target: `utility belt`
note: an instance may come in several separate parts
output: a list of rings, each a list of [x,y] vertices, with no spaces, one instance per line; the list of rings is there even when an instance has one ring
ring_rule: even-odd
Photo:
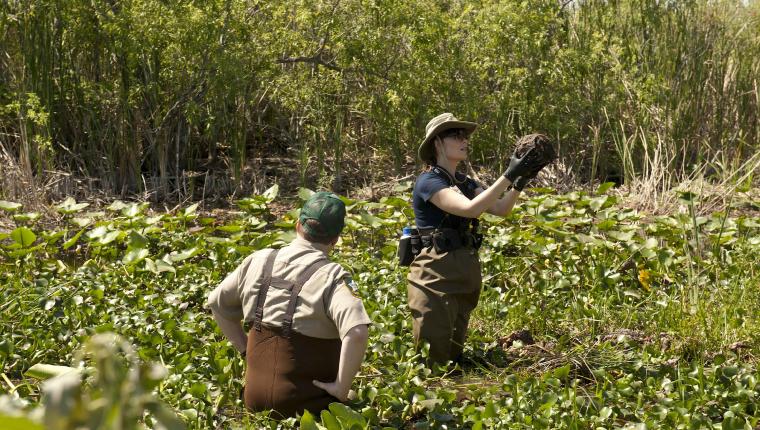
[[[474,228],[475,232],[469,231],[463,229],[445,228],[432,228],[428,229],[411,229],[410,234],[402,236],[399,242],[398,255],[400,266],[409,266],[416,256],[421,252],[422,248],[428,248],[432,247],[439,253],[449,252],[461,248],[468,247],[479,249],[483,241],[483,235]]]
[[[421,242],[423,247],[434,247],[437,252],[447,252],[466,247],[471,247],[479,250],[482,243],[483,235],[479,233],[474,233],[457,229],[445,228],[439,229],[423,229],[420,234]]]

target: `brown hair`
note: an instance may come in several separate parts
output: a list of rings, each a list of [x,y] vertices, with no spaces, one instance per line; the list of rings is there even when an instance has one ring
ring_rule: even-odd
[[[431,158],[422,160],[426,165],[423,171],[428,171],[437,164],[437,150],[435,146],[437,140],[441,139],[440,134],[438,134],[431,139],[431,144],[433,148],[433,151],[431,151]]]
[[[327,245],[334,243],[337,239],[339,235],[322,237],[316,237],[310,234],[303,228],[298,228],[299,233],[303,236],[303,238],[311,242]],[[314,219],[308,219],[303,222],[308,225],[310,229],[314,231],[323,232],[324,229],[320,222]]]

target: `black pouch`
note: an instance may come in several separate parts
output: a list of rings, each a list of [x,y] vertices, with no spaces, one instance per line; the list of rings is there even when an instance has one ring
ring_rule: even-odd
[[[480,233],[474,233],[473,236],[473,246],[475,249],[479,249],[482,245],[484,239],[484,235]]]
[[[438,231],[431,235],[431,241],[437,253],[444,253],[457,249],[463,246],[462,239],[457,230],[449,229]]]
[[[421,236],[418,234],[413,234],[411,237],[411,244],[413,257],[415,257],[420,254],[421,251],[423,247],[422,240]]]
[[[401,266],[409,266],[417,255],[421,252],[421,242],[419,234],[417,230],[413,228],[411,235],[403,236],[399,239],[399,243],[397,253],[399,264]]]

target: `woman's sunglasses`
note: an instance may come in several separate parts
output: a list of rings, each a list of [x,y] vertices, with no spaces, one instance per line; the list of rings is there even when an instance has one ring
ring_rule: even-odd
[[[456,138],[460,140],[469,139],[469,133],[465,130],[461,128],[456,128],[452,129],[446,130],[439,134],[440,138],[443,139],[450,137]]]

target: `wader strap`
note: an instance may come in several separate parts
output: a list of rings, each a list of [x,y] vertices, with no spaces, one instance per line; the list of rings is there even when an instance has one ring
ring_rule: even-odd
[[[263,309],[265,302],[267,293],[271,283],[274,262],[279,250],[276,249],[268,254],[263,270],[263,276],[261,288],[258,293],[255,304],[254,327],[256,331],[261,331],[261,325],[263,317]]]
[[[298,296],[304,284],[313,276],[315,272],[328,263],[328,260],[322,259],[314,263],[305,270],[297,279],[291,291],[290,299],[286,313],[283,321],[282,330],[283,336],[287,338],[289,337],[292,326],[294,313],[296,309]]]

